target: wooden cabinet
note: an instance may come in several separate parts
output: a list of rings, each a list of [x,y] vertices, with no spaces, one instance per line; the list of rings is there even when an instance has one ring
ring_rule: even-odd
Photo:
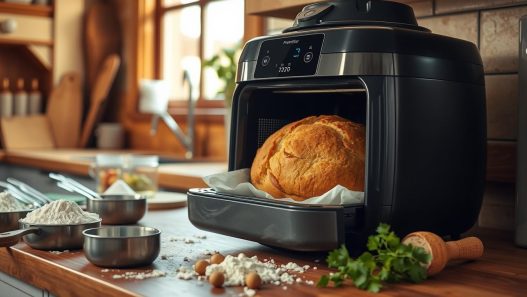
[[[54,39],[53,6],[49,5],[30,5],[0,2],[0,65],[0,80],[7,78],[10,83],[10,91],[14,93],[17,89],[16,82],[20,79],[24,79],[24,90],[30,93],[31,87],[31,81],[37,78],[39,85],[38,90],[45,96],[51,91],[52,85]]]

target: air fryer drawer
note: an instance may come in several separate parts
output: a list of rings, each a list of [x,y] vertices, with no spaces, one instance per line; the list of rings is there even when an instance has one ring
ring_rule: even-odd
[[[191,189],[188,193],[188,216],[193,225],[201,229],[235,237],[258,242],[266,245],[300,251],[324,251],[333,249],[346,242],[346,231],[355,224],[357,210],[362,209],[363,205],[357,206],[307,206],[291,203],[286,203],[259,198],[241,197],[219,194],[210,189]]]

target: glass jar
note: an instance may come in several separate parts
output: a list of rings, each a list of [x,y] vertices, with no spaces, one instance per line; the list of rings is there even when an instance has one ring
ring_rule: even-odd
[[[114,182],[121,178],[123,170],[125,163],[124,156],[120,155],[110,154],[97,154],[95,159],[95,163],[91,165],[90,175],[95,178],[97,187],[97,192],[102,193],[106,191]]]
[[[158,189],[158,174],[159,160],[158,156],[129,155],[126,158],[122,173],[120,178],[124,181],[136,192],[147,197],[153,197]]]

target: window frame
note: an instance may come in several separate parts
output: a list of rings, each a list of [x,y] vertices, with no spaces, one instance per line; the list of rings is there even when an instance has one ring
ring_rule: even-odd
[[[204,43],[205,35],[203,31],[205,27],[205,8],[209,3],[219,1],[221,0],[198,0],[183,4],[176,4],[168,6],[163,6],[163,0],[156,0],[155,15],[154,52],[155,50],[154,61],[154,79],[161,79],[162,68],[163,32],[163,26],[162,22],[164,15],[168,12],[182,9],[186,7],[196,6],[200,6],[200,19],[201,33],[199,39],[198,52],[201,60],[203,61],[204,51]],[[197,98],[196,108],[204,108],[208,109],[213,108],[225,108],[225,100],[215,100],[205,99],[202,95],[204,92],[204,71],[200,71],[200,82],[199,87],[200,95],[198,99]],[[169,100],[169,112],[176,114],[186,114],[186,108],[189,106],[187,100],[176,100]],[[217,114],[217,112],[211,111],[210,112],[206,112],[206,114]]]
[[[185,4],[179,4],[163,7],[162,0],[146,0],[143,2],[139,2],[137,18],[138,30],[137,42],[138,47],[136,52],[137,58],[137,83],[140,79],[147,78],[160,79],[161,75],[162,29],[162,17],[164,13],[171,10],[193,5],[200,5],[201,9],[201,25],[204,29],[204,8],[207,3],[216,1],[218,0],[198,0]],[[223,116],[225,113],[225,100],[207,100],[201,96],[203,87],[200,82],[200,97],[197,99],[195,112],[197,121],[206,120],[223,121]],[[265,23],[263,17],[247,15],[244,11],[244,32],[243,43],[254,37],[264,35]],[[168,112],[180,121],[185,121],[188,108],[188,104],[187,100],[170,100],[168,107]],[[138,101],[138,97],[135,101],[136,111],[132,113],[134,120],[147,120],[148,116],[137,111]],[[203,46],[203,33],[200,36],[200,56],[202,56]],[[203,71],[200,75],[202,81]]]

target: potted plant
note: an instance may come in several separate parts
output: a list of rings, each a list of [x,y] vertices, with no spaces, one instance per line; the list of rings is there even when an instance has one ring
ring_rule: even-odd
[[[235,79],[237,67],[237,60],[239,55],[239,51],[240,47],[238,45],[233,48],[226,48],[220,51],[220,52],[204,62],[204,66],[211,68],[215,71],[218,77],[224,84],[224,86],[217,93],[224,95],[226,108],[230,108],[232,103],[232,99],[235,87],[236,86]]]
[[[204,62],[204,67],[210,67],[215,71],[219,79],[223,82],[224,86],[217,93],[224,95],[225,105],[225,130],[226,134],[227,156],[229,149],[230,129],[231,113],[231,109],[234,91],[236,84],[235,79],[237,67],[237,61],[239,57],[240,47],[239,43],[233,48],[226,48],[220,51],[220,52]]]

